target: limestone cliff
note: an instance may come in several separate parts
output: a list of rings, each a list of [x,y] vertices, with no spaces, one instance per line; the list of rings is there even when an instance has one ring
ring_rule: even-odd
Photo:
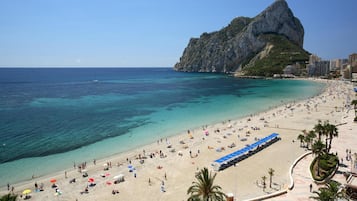
[[[303,27],[299,20],[293,14],[285,0],[276,0],[275,2],[254,18],[240,17],[233,19],[231,23],[226,27],[219,31],[208,33],[204,33],[198,38],[191,38],[187,47],[186,47],[180,60],[173,68],[178,71],[197,72],[240,72],[248,74],[268,75],[272,73],[279,73],[286,63],[293,62],[294,58],[301,60],[307,59],[307,53],[302,48],[303,45],[304,31]],[[273,72],[261,72],[248,70],[251,68],[256,68],[255,63],[261,59],[270,60],[271,52],[279,52],[282,48],[284,52],[279,57],[281,60],[284,54],[289,61],[278,62],[273,65],[280,65],[279,68],[274,68]],[[279,45],[286,45],[290,47],[284,50],[284,47],[276,49]],[[285,44],[279,44],[282,40]],[[290,56],[295,54],[295,57]]]

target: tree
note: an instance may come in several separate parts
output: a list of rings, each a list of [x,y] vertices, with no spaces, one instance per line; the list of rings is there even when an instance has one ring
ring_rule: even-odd
[[[313,140],[311,137],[307,136],[304,138],[304,140],[306,143],[306,148],[309,149],[309,146]]]
[[[314,197],[312,196],[311,198],[322,201],[332,201],[337,200],[341,198],[344,198],[342,191],[340,191],[340,188],[341,184],[335,181],[330,181],[329,183],[325,184],[325,186],[319,188],[319,191],[312,192],[318,195]]]
[[[312,192],[318,195],[316,196],[312,196],[309,198],[312,198],[319,201],[330,201],[330,193],[325,189],[319,189],[319,191],[314,191]]]
[[[323,125],[323,134],[325,137],[325,146],[326,146],[325,150],[327,153],[328,147],[328,139],[329,135],[328,134],[328,130],[330,126],[329,121],[325,121]]]
[[[321,120],[318,120],[318,124],[317,124],[314,126],[314,130],[317,134],[318,132],[318,140],[321,141],[321,136],[323,135],[324,131],[324,126],[322,124]]]
[[[6,194],[8,195],[5,195],[1,197],[0,196],[0,201],[16,201],[17,197],[16,193],[15,195],[11,194]]]
[[[333,137],[338,137],[338,130],[336,126],[332,124],[327,124],[326,127],[327,134],[329,138],[329,145],[327,149],[328,154],[330,151]]]
[[[305,139],[305,135],[301,134],[299,134],[297,138],[300,142],[300,147],[304,146],[302,145]]]
[[[261,180],[262,178],[263,188],[263,192],[265,190],[266,186],[266,181],[267,177],[266,176],[262,176]]]
[[[322,141],[319,140],[315,142],[312,147],[312,151],[317,157],[316,156],[317,168],[317,176],[320,176],[320,171],[319,171],[320,169],[319,165],[320,161],[320,158],[323,153],[325,145],[324,145]]]
[[[269,168],[268,173],[270,177],[270,185],[269,185],[271,189],[272,179],[272,178],[274,174],[275,170],[271,168]]]
[[[197,181],[192,182],[192,186],[187,190],[187,194],[191,194],[187,201],[199,201],[197,200],[206,201],[225,201],[226,199],[226,195],[221,191],[221,187],[213,184],[214,180],[216,176],[216,172],[212,175],[206,167],[200,170],[200,171],[196,177]]]
[[[311,132],[310,130],[305,138],[305,142],[307,143],[307,148],[309,148],[309,145],[313,143],[314,140],[312,140],[316,138],[316,134],[314,130],[311,130]]]

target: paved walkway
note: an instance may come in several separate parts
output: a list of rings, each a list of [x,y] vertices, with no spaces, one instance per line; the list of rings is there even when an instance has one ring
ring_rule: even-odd
[[[324,185],[318,185],[314,183],[310,175],[309,167],[313,159],[313,155],[309,154],[299,161],[294,168],[292,176],[294,180],[294,188],[286,193],[280,196],[268,199],[266,200],[279,201],[286,201],[290,200],[303,201],[309,201],[314,199],[308,198],[311,196],[316,196],[316,194],[310,192],[310,183],[313,186],[312,191],[317,191],[319,187]],[[350,172],[352,164],[350,160],[346,161],[346,149],[351,151],[352,155],[357,152],[357,123],[353,123],[353,119],[350,117],[349,119],[345,119],[348,123],[344,125],[338,126],[339,133],[339,137],[333,139],[332,147],[331,152],[338,154],[343,165],[339,167],[338,172],[334,175],[333,179],[341,183],[342,184],[346,184],[346,179],[341,172]],[[349,115],[353,117],[355,115]]]
[[[314,200],[309,198],[309,197],[314,195],[310,190],[310,184],[314,185],[313,186],[312,191],[318,189],[318,186],[314,183],[313,183],[311,178],[310,176],[309,167],[313,158],[312,154],[309,154],[299,161],[293,170],[293,174],[292,174],[294,181],[294,188],[286,193],[278,197],[272,198],[270,200],[278,201],[285,200],[295,200],[299,201]]]

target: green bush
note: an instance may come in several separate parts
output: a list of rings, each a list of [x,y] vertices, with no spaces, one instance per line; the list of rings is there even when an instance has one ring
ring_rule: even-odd
[[[330,165],[329,165],[328,161],[324,160],[320,160],[320,161],[319,165],[320,169],[327,171],[330,169]]]
[[[9,194],[5,195],[4,195],[0,197],[0,201],[16,201],[17,197],[16,193],[15,195]]]
[[[320,157],[319,166],[320,170],[320,174],[321,175],[317,176],[317,158],[315,158],[312,162],[310,166],[310,170],[312,175],[314,179],[318,181],[322,181],[331,175],[334,171],[338,163],[338,157],[332,154],[325,154],[321,156]]]

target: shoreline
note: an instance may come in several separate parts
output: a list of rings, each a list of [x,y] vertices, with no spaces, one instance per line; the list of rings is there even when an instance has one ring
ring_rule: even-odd
[[[205,118],[197,122],[198,118],[194,118],[194,124],[187,122],[184,123],[171,121],[165,122],[159,127],[165,127],[162,129],[146,130],[151,129],[150,126],[133,130],[134,136],[130,134],[102,140],[88,146],[84,146],[78,149],[52,155],[41,157],[26,158],[4,164],[0,167],[0,171],[6,172],[8,168],[15,176],[15,177],[8,180],[7,176],[0,176],[0,178],[3,182],[0,181],[0,187],[6,186],[6,182],[17,183],[23,181],[24,179],[30,180],[32,175],[39,177],[66,169],[72,166],[73,162],[91,161],[95,158],[101,158],[110,157],[114,155],[120,154],[134,150],[139,147],[153,143],[158,139],[180,135],[188,130],[196,130],[207,124],[212,125],[221,123],[223,121],[227,121],[230,119],[238,119],[245,118],[251,115],[255,115],[275,108],[283,104],[288,104],[303,98],[298,96],[294,101],[284,96],[281,101],[269,101],[274,99],[269,98],[259,102],[258,109],[249,107],[254,103],[247,102],[242,110],[232,109],[236,112],[228,112],[230,109],[226,107],[220,109],[225,112],[220,113],[219,112],[215,118]],[[324,87],[316,85],[310,94],[316,94],[321,93],[322,88]],[[145,137],[147,130],[150,133],[151,139],[146,139],[140,140]],[[42,166],[43,170],[37,171],[37,166]],[[311,85],[312,81],[308,79],[306,80],[311,83],[306,85]],[[177,123],[178,126],[169,126]],[[215,116],[212,112],[208,115]],[[238,104],[236,108],[241,108]],[[244,109],[247,105],[248,109]],[[116,146],[116,144],[120,144],[120,146]],[[266,107],[259,107],[262,105]],[[168,113],[169,116],[173,114]],[[311,95],[307,98],[311,98]],[[173,129],[170,127],[176,127]]]
[[[184,133],[177,135],[171,136],[161,142],[153,143],[149,144],[107,157],[96,161],[97,165],[87,161],[88,171],[88,175],[97,177],[99,172],[103,172],[103,164],[112,162],[112,168],[109,169],[110,175],[110,179],[120,172],[124,173],[125,177],[129,179],[123,183],[132,183],[140,180],[140,185],[148,186],[147,177],[141,178],[147,175],[152,179],[153,185],[158,185],[163,178],[164,172],[168,177],[168,192],[164,194],[164,197],[158,197],[158,200],[175,200],[165,196],[171,192],[172,188],[176,189],[181,196],[187,196],[181,193],[186,191],[191,182],[195,178],[190,174],[182,175],[182,170],[193,173],[197,170],[198,167],[209,166],[213,159],[218,159],[218,156],[223,156],[250,142],[254,142],[253,137],[263,137],[269,135],[271,131],[278,130],[279,135],[283,131],[287,133],[281,135],[285,143],[278,142],[281,147],[287,147],[292,148],[296,152],[284,158],[287,163],[294,159],[295,155],[302,155],[299,153],[305,150],[299,149],[298,142],[292,142],[297,137],[292,134],[297,132],[294,124],[287,127],[276,125],[277,122],[282,122],[291,115],[294,116],[294,111],[290,114],[284,114],[280,117],[273,118],[272,114],[277,114],[281,115],[282,111],[286,111],[288,105],[295,107],[300,104],[308,102],[313,100],[317,101],[328,94],[330,88],[331,82],[327,81],[323,91],[319,94],[306,100],[295,101],[271,108],[256,114],[252,114],[241,118],[208,125],[209,135],[203,141],[203,130],[199,126],[194,129],[190,129],[190,133],[193,135],[194,139],[190,139],[188,135]],[[82,196],[77,191],[82,188],[86,183],[85,179],[77,183],[83,182],[80,188],[72,190],[76,192],[67,192],[65,188],[71,187],[67,180],[73,177],[81,179],[77,169],[69,168],[68,169],[15,184],[15,191],[20,193],[26,188],[32,188],[35,181],[39,183],[44,183],[46,187],[45,191],[53,191],[48,187],[50,178],[59,178],[60,188],[66,194],[74,194],[73,196],[81,200],[88,198],[86,194]],[[234,171],[237,169],[243,169],[248,166],[252,166],[251,161],[261,160],[267,156],[274,156],[277,152],[276,148],[274,149],[277,145],[273,144],[272,146],[261,152],[239,163],[237,167],[230,167],[223,171],[218,173],[217,178],[217,184],[226,183],[221,185],[223,190],[228,189],[235,190],[231,186],[236,186],[239,184],[227,180],[233,172],[238,177],[245,177]],[[120,184],[117,186],[107,186],[102,182],[98,182],[98,188],[108,190],[114,187],[120,189],[120,197],[125,197],[124,189],[132,192],[128,185],[124,186]],[[126,158],[132,161],[137,168],[138,178],[133,178],[133,174],[126,171],[127,162]],[[216,147],[222,146],[226,149],[220,153],[214,150],[205,149],[207,144]],[[247,141],[239,142],[236,137],[237,132],[241,136],[250,131]],[[286,178],[277,176],[277,180],[281,189],[286,183]],[[226,144],[233,141],[237,141],[238,146],[232,149],[227,148]],[[142,165],[137,159],[140,153],[148,157]],[[265,122],[260,121],[262,114],[265,118],[269,117],[268,124],[275,123],[275,125],[264,126]],[[170,186],[170,181],[173,177],[176,185],[182,183],[181,188]],[[157,158],[157,154],[161,149],[168,157]],[[167,148],[167,140],[176,149],[175,152],[170,152],[171,149]],[[188,157],[188,150],[198,154],[196,158]],[[245,125],[253,124],[261,129],[253,130]],[[239,187],[249,192],[241,196],[250,197],[249,188]],[[280,171],[284,172],[287,167],[276,167],[276,172]],[[151,160],[146,153],[155,153],[156,157]],[[43,192],[33,193],[33,197],[37,196],[41,199]],[[159,170],[160,173],[154,172],[157,166],[163,166],[162,171]],[[155,193],[149,194],[157,198],[159,190],[157,186]],[[184,141],[189,148],[184,148],[180,141]],[[251,187],[251,183],[259,179],[260,175],[246,186]],[[1,187],[1,194],[7,192],[5,188]],[[178,151],[182,151],[184,156],[177,156]],[[183,176],[185,179],[188,175],[189,181],[177,177]],[[64,178],[64,172],[66,170],[68,178]],[[265,163],[253,163],[253,166]],[[110,193],[106,192],[105,195],[111,197]],[[96,192],[101,198],[102,193]],[[316,124],[317,120],[310,123]],[[262,193],[252,193],[256,195]],[[220,130],[220,133],[214,131]],[[289,163],[284,166],[290,166]],[[304,128],[300,130],[312,128],[310,128]],[[235,191],[231,193],[237,194]],[[147,151],[144,154],[143,150]],[[131,188],[136,188],[132,185]],[[253,120],[247,121],[251,118]]]

